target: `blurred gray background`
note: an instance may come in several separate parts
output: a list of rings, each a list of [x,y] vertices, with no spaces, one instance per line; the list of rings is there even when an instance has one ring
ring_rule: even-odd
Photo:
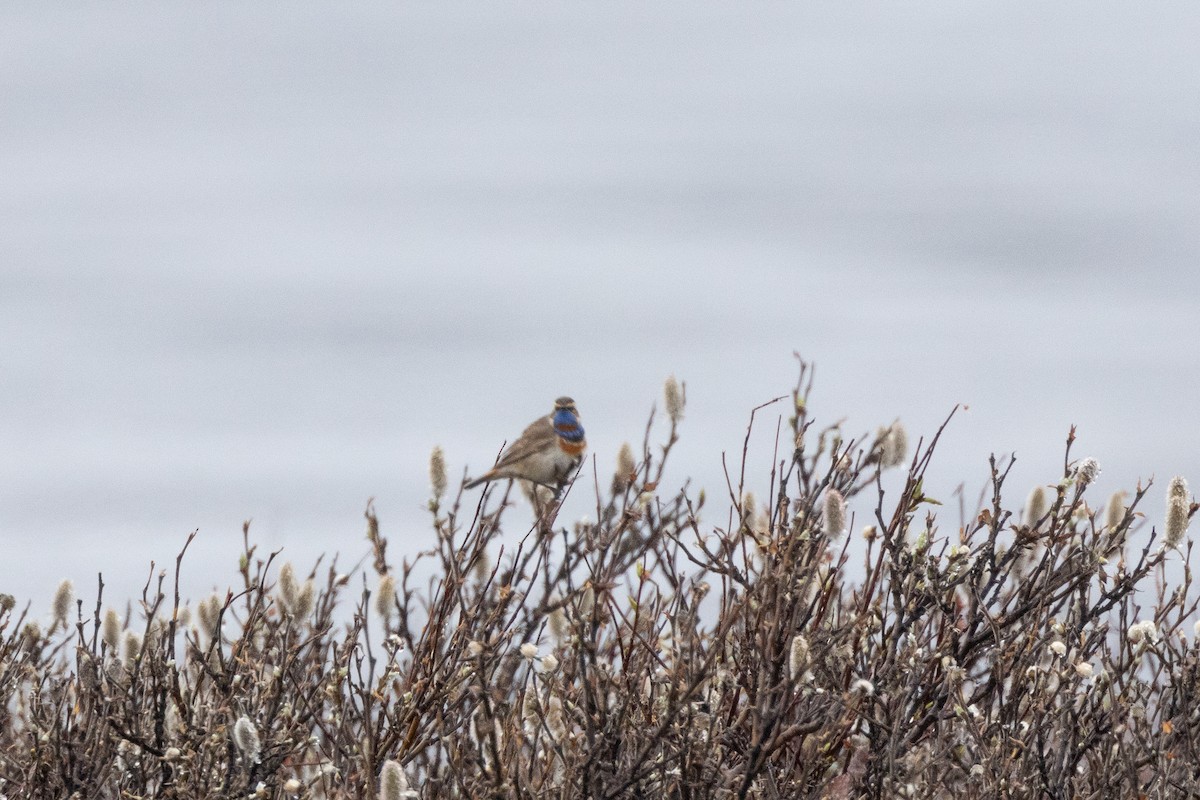
[[[970,504],[985,482],[988,453],[1017,453],[1012,502],[1059,475],[1068,426],[1080,426],[1076,454],[1101,461],[1098,495],[1156,476],[1148,521],[1161,524],[1164,480],[1179,472],[1200,481],[1196,309],[1200,244],[1200,7],[1193,3],[988,6],[943,1],[914,4],[370,4],[6,5],[0,13],[0,571],[0,586],[44,614],[57,581],[69,576],[87,597],[102,570],[114,601],[139,592],[152,559],[168,567],[191,529],[201,531],[183,574],[191,597],[234,579],[242,519],[252,518],[256,540],[302,565],[324,551],[354,561],[364,553],[362,509],[373,496],[394,557],[429,545],[427,454],[442,444],[454,475],[477,472],[560,393],[576,397],[605,484],[621,441],[636,440],[668,374],[688,382],[687,422],[670,478],[709,489],[711,523],[723,523],[721,452],[737,457],[750,408],[791,388],[796,350],[817,364],[814,416],[863,433],[900,416],[915,438],[932,433],[956,402],[971,406],[952,423],[931,473],[937,495],[964,483]],[[765,489],[775,412],[751,449],[753,488]],[[588,492],[577,493],[563,519],[587,514]]]

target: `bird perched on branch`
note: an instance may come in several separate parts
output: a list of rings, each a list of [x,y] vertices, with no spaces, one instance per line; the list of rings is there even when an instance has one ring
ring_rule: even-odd
[[[521,479],[553,489],[557,493],[580,464],[586,445],[585,435],[573,398],[563,396],[557,399],[551,414],[536,420],[528,426],[518,439],[509,446],[501,456],[493,469],[468,483],[465,488],[472,488],[486,482],[501,479]]]

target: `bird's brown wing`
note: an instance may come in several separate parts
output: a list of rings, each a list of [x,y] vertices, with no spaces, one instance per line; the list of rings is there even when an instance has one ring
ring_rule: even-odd
[[[552,443],[557,435],[554,429],[550,417],[542,417],[530,424],[521,435],[502,455],[497,463],[496,468],[507,466],[516,463],[531,454],[540,451]]]

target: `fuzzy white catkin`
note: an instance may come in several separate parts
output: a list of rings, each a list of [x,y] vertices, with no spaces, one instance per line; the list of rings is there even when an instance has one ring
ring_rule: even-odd
[[[312,612],[315,601],[315,589],[312,580],[307,580],[302,584],[298,583],[291,562],[286,562],[281,569],[278,582],[281,602],[286,613],[293,618],[304,619]]]
[[[211,638],[219,635],[220,629],[221,613],[223,609],[223,603],[218,595],[214,594],[200,602],[197,609],[198,616],[204,633]]]
[[[535,736],[540,726],[539,708],[540,704],[533,686],[527,686],[522,703],[522,717],[526,734],[531,737]]]
[[[395,600],[395,582],[391,575],[385,575],[381,579],[377,588],[376,593],[375,604],[377,612],[385,619],[390,619],[393,609],[393,604]]]
[[[908,447],[908,437],[906,428],[897,420],[888,429],[883,438],[882,444],[881,465],[885,468],[900,466],[906,461]]]
[[[546,725],[555,741],[560,743],[566,738],[567,734],[562,702],[558,698],[552,696],[547,703],[546,716]]]
[[[1175,476],[1168,484],[1168,497],[1173,499],[1186,500],[1188,496],[1188,485],[1186,479],[1181,476]]]
[[[233,732],[234,743],[244,756],[251,761],[258,764],[261,752],[261,743],[258,731],[254,724],[248,717],[243,715],[236,721]]]
[[[547,616],[548,627],[553,637],[556,641],[563,641],[566,637],[568,630],[568,622],[563,608],[559,605],[549,612]]]
[[[1119,527],[1124,518],[1126,509],[1125,500],[1127,493],[1123,491],[1117,491],[1111,497],[1106,507],[1105,520],[1105,526],[1110,532]]]
[[[1025,524],[1031,527],[1035,525],[1045,514],[1048,508],[1046,488],[1040,485],[1035,487],[1030,493],[1026,503],[1025,520]]]
[[[823,505],[824,532],[830,540],[836,540],[842,534],[846,527],[846,511],[845,500],[842,494],[835,489],[829,489],[826,493]]]
[[[116,654],[120,645],[121,631],[120,617],[114,609],[110,608],[106,610],[102,630],[103,639],[110,653]]]
[[[684,395],[680,385],[675,376],[671,375],[664,383],[664,403],[668,416],[673,424],[677,424],[681,419],[685,404]]]
[[[1176,476],[1168,483],[1166,519],[1164,531],[1164,546],[1169,549],[1174,549],[1178,548],[1189,525],[1189,518],[1190,502],[1188,498],[1188,489],[1186,480],[1180,476]]]
[[[52,611],[55,625],[65,626],[74,598],[74,591],[73,584],[69,579],[61,581],[55,593],[52,604]]]
[[[401,800],[405,798],[414,798],[419,795],[415,790],[411,789],[406,775],[400,764],[394,760],[386,760],[381,770],[380,779],[379,800]]]
[[[612,485],[614,494],[622,494],[628,489],[636,475],[636,463],[631,446],[627,442],[622,444],[617,457],[617,462]]]
[[[809,644],[804,636],[798,634],[792,638],[789,650],[789,658],[788,663],[789,675],[792,680],[797,680],[803,672],[806,663],[808,659],[809,649]]]
[[[1157,642],[1159,638],[1159,634],[1155,623],[1152,619],[1136,622],[1129,626],[1127,633],[1129,641],[1136,644],[1148,639],[1152,643]]]
[[[1095,458],[1088,457],[1080,461],[1075,468],[1075,476],[1080,487],[1085,487],[1091,484],[1099,475],[1101,470],[1098,463]]]
[[[295,617],[301,619],[308,617],[313,611],[315,604],[315,588],[312,580],[307,580],[302,586],[296,599],[296,602],[292,610]]]
[[[281,599],[286,609],[291,613],[296,603],[298,595],[298,585],[295,578],[294,569],[291,562],[286,562],[281,568],[279,573],[278,584]]]
[[[444,496],[447,486],[447,473],[444,452],[440,446],[435,446],[431,453],[429,467],[430,481],[433,498],[438,501]]]
[[[132,668],[140,656],[142,651],[142,641],[140,636],[133,631],[127,631],[124,638],[124,662],[126,667]]]

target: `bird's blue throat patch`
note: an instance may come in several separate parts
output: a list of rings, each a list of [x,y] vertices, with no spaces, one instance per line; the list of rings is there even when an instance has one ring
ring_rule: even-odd
[[[577,416],[567,409],[559,409],[553,416],[553,426],[558,436],[567,441],[574,443],[583,441],[585,435],[584,430]]]

